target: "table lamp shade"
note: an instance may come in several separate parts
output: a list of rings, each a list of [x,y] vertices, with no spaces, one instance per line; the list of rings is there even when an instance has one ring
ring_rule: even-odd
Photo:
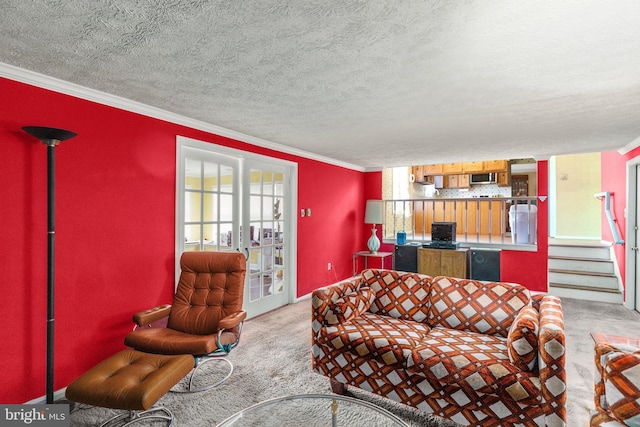
[[[367,200],[366,204],[365,217],[365,224],[382,224],[383,214],[383,204],[382,200]]]

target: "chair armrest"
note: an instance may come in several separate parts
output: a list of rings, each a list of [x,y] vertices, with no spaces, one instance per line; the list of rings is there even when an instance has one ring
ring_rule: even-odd
[[[231,329],[237,326],[244,321],[247,315],[247,312],[243,310],[232,314],[227,316],[220,320],[219,324],[219,328],[227,330],[227,329]]]
[[[539,322],[538,363],[542,394],[546,404],[552,407],[566,408],[566,373],[565,368],[566,342],[563,313],[560,300],[557,296],[546,295],[540,301]],[[566,410],[560,412],[566,419]]]
[[[624,344],[596,342],[594,346],[595,378],[594,391],[594,402],[597,411],[606,413],[611,409],[606,394],[606,381],[610,381],[612,377],[618,376],[625,377],[625,381],[621,381],[614,379],[612,387],[616,387],[615,383],[620,382],[623,388],[626,381],[632,384],[637,384],[637,378],[628,378],[627,375],[632,376],[637,372],[637,368],[640,363],[640,348]],[[635,412],[638,412],[636,403],[635,406]],[[631,403],[626,408],[631,409]],[[628,398],[629,401],[637,399]]]
[[[312,296],[312,327],[314,332],[318,332],[325,323],[325,315],[335,301],[357,290],[362,285],[362,278],[359,276],[346,281],[340,282],[321,288],[314,290]]]
[[[158,306],[142,311],[138,312],[133,315],[133,322],[139,326],[143,326],[148,325],[154,322],[162,319],[168,316],[171,310],[172,305],[168,304]]]

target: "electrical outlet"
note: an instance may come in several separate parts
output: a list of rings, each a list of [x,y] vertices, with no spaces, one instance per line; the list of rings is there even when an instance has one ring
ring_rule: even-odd
[[[331,270],[332,268],[332,264],[329,262],[327,265],[327,270]]]

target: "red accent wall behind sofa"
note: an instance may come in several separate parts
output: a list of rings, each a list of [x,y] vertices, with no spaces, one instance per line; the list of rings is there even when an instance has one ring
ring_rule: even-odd
[[[175,183],[175,148],[177,135],[298,162],[298,207],[312,208],[312,217],[298,218],[297,291],[299,297],[351,273],[351,255],[363,238],[361,225],[364,206],[365,173],[282,153],[6,79],[0,78],[0,157],[2,241],[0,255],[3,296],[0,307],[5,315],[0,330],[0,362],[3,366],[0,399],[1,403],[20,403],[43,396],[45,391],[46,277],[46,147],[22,131],[20,127],[28,125],[59,127],[77,132],[77,137],[56,147],[56,241],[55,390],[60,389],[97,362],[123,348],[122,340],[132,326],[131,315],[135,311],[172,300],[174,276]],[[327,262],[333,263],[333,271],[327,271]]]

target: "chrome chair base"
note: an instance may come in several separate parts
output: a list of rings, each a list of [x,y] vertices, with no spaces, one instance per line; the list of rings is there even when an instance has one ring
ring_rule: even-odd
[[[211,357],[197,362],[195,367],[190,375],[189,381],[189,385],[187,390],[178,389],[174,387],[169,391],[176,393],[197,393],[207,391],[217,387],[224,383],[232,374],[234,369],[233,365],[231,361],[224,357]],[[194,380],[201,367],[206,364],[213,361],[222,361],[226,362],[229,366],[229,370],[223,378],[211,384],[206,385],[202,387],[194,389]]]
[[[145,411],[129,411],[115,416],[109,419],[100,425],[100,427],[124,427],[132,425],[136,423],[151,420],[159,420],[168,421],[167,427],[171,426],[173,423],[173,413],[168,409],[159,405],[158,407],[153,407]]]

